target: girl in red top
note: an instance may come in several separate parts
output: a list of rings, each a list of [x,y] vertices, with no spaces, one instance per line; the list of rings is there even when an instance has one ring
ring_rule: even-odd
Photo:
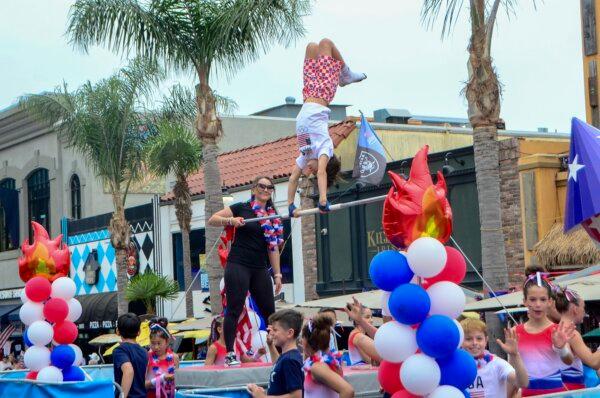
[[[225,365],[227,354],[227,350],[225,344],[225,340],[223,332],[223,326],[224,316],[216,316],[213,321],[211,327],[210,341],[212,341],[208,349],[204,365]],[[246,355],[247,354],[242,354],[241,358],[241,362],[257,362],[262,355],[266,354],[266,350],[263,348],[259,348],[253,358]],[[234,349],[237,357],[239,355],[236,344]]]
[[[523,288],[524,304],[528,309],[528,321],[515,327],[518,338],[519,352],[529,376],[529,385],[521,391],[523,397],[567,391],[561,379],[561,369],[565,364],[572,364],[572,355],[566,342],[573,329],[558,328],[558,325],[548,319],[547,313],[553,304],[552,285],[545,274],[539,269],[528,267],[528,276]]]
[[[147,391],[147,397],[152,398],[175,398],[175,388],[174,375],[175,369],[179,367],[179,360],[170,347],[171,336],[167,329],[168,321],[166,318],[153,318],[150,322],[150,337],[151,349],[148,355],[148,364],[145,384]]]

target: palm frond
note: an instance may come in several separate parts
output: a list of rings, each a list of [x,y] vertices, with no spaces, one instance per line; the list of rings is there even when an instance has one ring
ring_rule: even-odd
[[[77,0],[70,10],[67,33],[71,43],[74,47],[87,51],[90,45],[104,45],[111,50],[120,53],[127,53],[133,50],[146,59],[154,60],[163,59],[169,65],[183,69],[189,68],[193,64],[193,60],[190,56],[190,26],[185,9],[181,5],[182,1],[152,1],[145,3],[134,0]]]
[[[178,175],[186,176],[198,170],[201,159],[201,144],[194,132],[184,125],[164,120],[158,124],[158,134],[152,137],[148,142],[145,150],[146,156],[146,162],[150,168],[156,175],[165,176],[172,172]]]
[[[213,91],[213,95],[215,99],[216,107],[217,111],[221,114],[226,115],[233,115],[238,109],[238,105],[236,101],[231,98],[226,96],[222,96],[217,93]]]
[[[179,84],[170,87],[169,94],[164,96],[160,102],[161,105],[156,113],[156,118],[160,120],[169,120],[167,121],[191,125],[194,123],[196,117],[197,109],[195,98],[195,94],[189,89]]]
[[[440,16],[440,14],[443,10],[442,38],[448,35],[458,19],[462,8],[464,4],[464,0],[425,0],[422,7],[421,14],[421,21],[428,29],[432,29]]]
[[[261,55],[266,52],[275,44],[288,45],[305,34],[302,19],[310,11],[310,2],[306,0],[230,0],[220,2],[219,14],[207,25],[206,40],[206,54],[213,54],[215,63],[229,78],[241,67],[256,60]]]
[[[139,60],[134,60],[131,64],[113,75],[94,84],[89,81],[73,92],[69,92],[67,86],[57,87],[54,92],[22,96],[20,105],[39,121],[56,126],[59,133],[74,150],[83,156],[88,166],[114,191],[123,192],[125,185],[139,177],[143,143],[147,127],[151,123],[141,105],[141,99],[150,93],[152,84],[161,77],[161,70],[155,66],[145,65]]]
[[[165,276],[156,274],[152,272],[148,272],[144,273],[141,273],[131,278],[125,290],[126,299],[129,301],[141,300],[145,300],[158,297],[167,300],[171,300],[178,297],[179,290],[179,286],[177,282]]]

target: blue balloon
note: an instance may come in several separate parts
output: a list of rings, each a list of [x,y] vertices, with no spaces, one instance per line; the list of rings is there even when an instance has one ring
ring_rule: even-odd
[[[58,345],[52,350],[50,358],[53,365],[61,369],[65,369],[71,367],[75,360],[76,354],[73,348],[68,345]]]
[[[369,271],[370,278],[375,285],[381,289],[387,291],[393,291],[396,287],[409,282],[413,278],[414,274],[408,265],[406,257],[401,253],[395,250],[388,250],[378,253],[371,261]]]
[[[430,310],[431,302],[427,292],[420,286],[410,283],[406,283],[399,286],[392,292],[388,301],[388,306],[391,313],[395,320],[406,325],[412,325],[422,322],[427,316]]]
[[[28,330],[27,328],[23,334],[23,338],[24,344],[28,347],[30,347],[34,345],[30,340],[28,336]]]
[[[66,368],[62,370],[63,376],[63,380],[66,381],[84,381],[85,379],[85,374],[81,368],[76,366],[71,366]]]
[[[462,349],[459,349],[450,355],[436,360],[441,370],[441,378],[440,385],[450,385],[462,390],[464,390],[472,384],[477,376],[477,367],[474,358],[466,351]]]
[[[432,315],[421,323],[416,333],[417,343],[422,352],[431,357],[436,358],[441,358],[452,354],[456,349],[460,341],[460,333],[456,324],[451,318],[443,315]]]

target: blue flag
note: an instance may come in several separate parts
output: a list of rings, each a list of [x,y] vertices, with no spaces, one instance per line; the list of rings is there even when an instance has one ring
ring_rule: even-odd
[[[380,183],[384,176],[387,164],[383,145],[372,128],[363,115],[361,115],[361,125],[357,142],[357,147],[353,173],[353,178],[358,178],[358,180],[369,184],[376,185]]]
[[[581,223],[589,224],[590,220],[600,213],[600,130],[576,118],[572,118],[570,149],[568,171],[567,191],[564,226],[565,233]]]

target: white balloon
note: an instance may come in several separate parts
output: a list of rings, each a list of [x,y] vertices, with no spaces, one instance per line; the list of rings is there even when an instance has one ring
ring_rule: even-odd
[[[54,366],[47,366],[39,371],[37,378],[38,381],[49,382],[63,382],[63,376],[62,371],[58,368]]]
[[[252,341],[251,343],[252,349],[255,353],[261,348],[265,348],[267,353],[259,358],[263,362],[272,362],[269,350],[266,342],[267,336],[267,331],[259,330],[261,331],[254,332],[252,336]]]
[[[435,389],[428,397],[431,398],[464,398],[464,394],[460,390],[453,386],[446,385],[442,385]]]
[[[384,323],[377,331],[374,340],[375,347],[380,356],[385,360],[390,362],[397,363],[402,362],[412,355],[415,354],[418,348],[415,331],[409,326],[394,321]]]
[[[392,316],[390,312],[388,303],[391,292],[385,291],[382,290],[382,296],[381,303],[382,315],[385,316],[391,317]]]
[[[68,306],[69,310],[68,312],[67,319],[73,322],[75,322],[78,320],[82,313],[82,307],[79,301],[75,298],[71,298],[71,299],[67,301]]]
[[[27,335],[30,341],[36,346],[44,346],[48,344],[52,341],[53,337],[53,327],[48,322],[44,321],[35,321],[28,327],[27,331]]]
[[[436,239],[429,237],[422,237],[412,242],[412,243],[407,250],[407,258],[410,268],[415,274],[424,278],[428,278],[438,275],[443,269],[447,260],[447,254],[443,244]]]
[[[400,375],[401,381],[406,390],[415,395],[424,396],[432,392],[438,387],[441,377],[441,371],[436,361],[432,358],[423,354],[415,354],[406,359],[401,366],[400,371]]]
[[[24,358],[24,363],[27,368],[32,371],[39,371],[46,367],[50,364],[50,351],[48,348],[41,346],[32,346],[25,351]]]
[[[463,345],[465,335],[464,334],[464,330],[460,323],[455,319],[453,319],[459,331],[459,342],[457,346],[457,349],[462,347],[462,343]]]
[[[22,288],[20,292],[20,298],[23,304],[31,300],[26,296],[25,292],[25,288]]]
[[[75,353],[75,360],[74,360],[72,365],[75,366],[79,366],[84,365],[83,360],[83,355],[82,351],[79,346],[78,346],[74,344],[69,344],[70,347],[73,348],[73,349]]]
[[[52,288],[51,295],[52,298],[62,298],[67,301],[74,297],[76,290],[76,286],[73,280],[67,277],[60,277],[55,280],[52,284]]]
[[[259,330],[260,326],[260,319],[258,314],[254,311],[249,309],[248,311],[248,315],[250,320],[251,326],[252,324],[251,329],[253,333]]]
[[[223,291],[225,287],[225,283],[224,278],[221,278],[219,283],[219,287],[220,291]]]
[[[36,321],[42,320],[44,319],[43,312],[43,304],[29,301],[22,305],[19,311],[19,315],[20,319],[25,325],[29,325]]]
[[[427,290],[429,296],[431,301],[430,315],[445,315],[453,319],[458,317],[464,310],[466,303],[466,299],[464,291],[455,283],[446,281],[443,281],[432,284]]]

